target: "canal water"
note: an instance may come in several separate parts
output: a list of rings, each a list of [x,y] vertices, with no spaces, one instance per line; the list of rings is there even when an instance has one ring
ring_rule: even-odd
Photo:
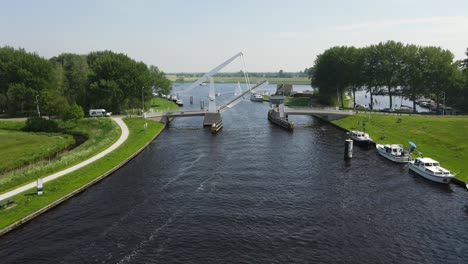
[[[0,263],[312,263],[468,263],[468,191],[455,185],[440,185],[409,173],[406,166],[392,163],[377,155],[375,151],[355,148],[353,159],[348,163],[343,160],[345,136],[343,132],[312,117],[292,117],[296,124],[295,132],[287,132],[267,122],[268,104],[245,100],[223,114],[225,128],[215,136],[202,127],[202,118],[175,119],[167,129],[138,156],[105,180],[20,228],[0,238]],[[197,99],[203,98],[205,92],[198,92]],[[187,98],[185,108],[198,107],[189,105]],[[229,99],[220,95],[220,101]]]

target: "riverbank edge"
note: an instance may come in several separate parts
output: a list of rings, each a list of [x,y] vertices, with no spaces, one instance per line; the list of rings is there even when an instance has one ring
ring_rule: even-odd
[[[147,142],[139,149],[123,161],[108,171],[89,182],[75,190],[64,196],[44,207],[27,216],[8,226],[0,230],[0,237],[16,229],[25,224],[44,213],[50,210],[71,198],[77,195],[91,187],[110,175],[119,169],[137,156],[142,152],[164,131],[168,124],[164,124],[164,126]]]
[[[330,121],[325,119],[319,118],[320,120],[325,122],[335,127],[336,128],[345,132],[349,132],[351,131],[334,123]],[[450,181],[452,182],[459,186],[464,188],[468,188],[468,183],[465,182],[459,179],[455,178],[454,178]],[[372,144],[375,148],[375,142],[372,141]]]

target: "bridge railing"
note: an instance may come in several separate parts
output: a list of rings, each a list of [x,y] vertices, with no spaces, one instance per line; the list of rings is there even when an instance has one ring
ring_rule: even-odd
[[[321,107],[311,106],[313,107],[304,106],[300,106],[294,107],[296,106],[290,107],[292,106],[287,106],[286,109],[296,110],[294,109],[301,110],[309,110],[307,109],[314,110],[321,110],[332,111],[336,111],[340,110],[339,107],[333,107],[327,106]]]

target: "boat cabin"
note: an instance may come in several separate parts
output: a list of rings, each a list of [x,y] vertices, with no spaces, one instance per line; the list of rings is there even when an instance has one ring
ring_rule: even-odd
[[[384,146],[385,152],[391,155],[396,156],[404,156],[406,154],[402,146],[397,144],[394,144],[390,145],[386,145]]]

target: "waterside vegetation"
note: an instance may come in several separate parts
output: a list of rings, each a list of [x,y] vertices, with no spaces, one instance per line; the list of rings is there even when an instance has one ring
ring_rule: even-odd
[[[377,93],[383,93],[389,96],[389,109],[394,108],[392,98],[396,93],[413,101],[413,111],[416,111],[415,101],[422,98],[435,100],[438,109],[445,104],[456,107],[464,111],[468,111],[468,59],[461,61],[454,61],[454,56],[449,50],[445,50],[439,47],[424,47],[392,41],[387,41],[361,48],[342,46],[329,48],[317,57],[312,68],[309,73],[313,87],[318,87],[320,96],[326,101],[344,106],[343,100],[344,94],[349,93],[355,98],[355,91],[364,90],[370,94],[370,108],[373,109],[373,95]]]
[[[117,140],[121,132],[117,125],[112,120],[104,118],[88,118],[73,122],[59,122],[59,125],[66,134],[57,134],[63,137],[71,137],[73,140],[73,135],[83,141],[79,146],[68,151],[61,152],[51,158],[43,159],[22,167],[23,164],[16,164],[19,166],[10,167],[10,170],[0,174],[0,193],[10,190],[33,181],[38,178],[46,176],[72,166],[93,156],[110,146]],[[45,135],[58,135],[55,133],[47,134],[42,132],[38,133],[26,133],[12,130],[8,130],[12,132],[22,133],[15,143],[21,146],[30,137]],[[0,123],[11,128],[23,128],[24,122],[5,121]],[[21,151],[15,152],[15,156],[32,155],[29,149],[21,148]],[[42,157],[50,157],[52,149],[44,152],[42,147],[42,150],[37,150],[35,155],[42,155]],[[60,138],[52,137],[53,142],[49,143],[55,145],[60,144]],[[7,144],[11,141],[6,141],[2,139],[2,144]],[[10,152],[11,148],[5,149],[1,149]],[[1,157],[12,157],[9,155]]]
[[[412,141],[417,144],[417,148],[414,154],[418,157],[418,152],[421,152],[423,156],[431,157],[441,162],[442,165],[457,174],[457,178],[466,182],[468,181],[468,165],[466,162],[468,159],[468,142],[466,139],[466,131],[468,131],[468,116],[435,116],[401,115],[368,114],[357,114],[342,119],[333,121],[334,124],[349,130],[359,130],[367,132],[373,139],[376,143],[397,143],[404,144],[409,148],[408,141]]]
[[[69,194],[97,178],[123,162],[151,140],[157,133],[163,129],[164,124],[154,121],[137,118],[125,118],[124,120],[129,129],[130,133],[128,138],[119,148],[97,161],[87,166],[80,169],[55,180],[44,184],[44,193],[41,197],[36,195],[35,190],[31,190],[14,196],[15,206],[7,209],[0,209],[0,229],[4,228]]]

